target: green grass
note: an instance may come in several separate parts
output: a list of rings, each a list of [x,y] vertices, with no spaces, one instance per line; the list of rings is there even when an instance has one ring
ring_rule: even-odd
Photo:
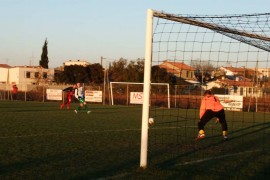
[[[270,131],[270,114],[258,113],[226,112],[229,128],[230,140],[225,142],[221,138],[220,126],[210,122],[206,125],[207,138],[201,141],[194,141],[197,131],[198,110],[160,109],[151,109],[151,116],[155,117],[155,123],[149,129],[149,142],[148,167],[144,170],[140,169],[141,107],[90,105],[91,115],[83,111],[76,114],[71,110],[59,110],[59,103],[22,102],[18,101],[14,102],[0,101],[0,179],[96,179],[100,178],[117,179],[248,179],[266,179],[270,177],[270,143],[269,139]],[[72,104],[72,110],[78,105]]]

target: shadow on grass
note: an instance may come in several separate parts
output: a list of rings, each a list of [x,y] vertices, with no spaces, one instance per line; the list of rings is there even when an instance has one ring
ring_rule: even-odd
[[[193,145],[191,145],[187,148],[186,149],[187,151],[179,155],[174,156],[174,157],[164,161],[157,164],[157,167],[160,168],[164,169],[173,167],[180,162],[183,157],[190,156],[197,153],[200,153],[200,151],[205,151],[209,150],[210,153],[211,149],[218,146],[222,146],[225,143],[229,143],[232,141],[236,141],[249,135],[253,135],[257,134],[257,133],[270,128],[270,123],[268,122],[266,123],[262,123],[247,127],[234,131],[233,131],[229,133],[230,137],[230,139],[226,141],[222,140],[215,142],[207,142],[211,144],[201,146],[201,144],[198,145],[196,141]],[[158,152],[156,153],[151,155],[151,158],[156,158],[162,154],[164,154],[164,152]],[[213,139],[218,136],[212,136],[210,137],[205,138],[207,139],[200,140],[200,143],[206,142],[209,139]],[[174,148],[182,148],[182,146],[174,146],[176,147],[171,147]],[[243,145],[239,144],[238,144],[240,148]],[[170,153],[168,149],[166,153]],[[265,149],[266,152],[270,149]],[[225,154],[231,152],[224,152]]]

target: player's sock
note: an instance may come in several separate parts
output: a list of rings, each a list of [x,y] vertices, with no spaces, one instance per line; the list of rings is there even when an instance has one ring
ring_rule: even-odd
[[[89,109],[87,105],[85,105],[85,109],[88,115],[89,114],[92,112],[90,111],[89,110]]]
[[[205,134],[204,130],[200,130],[199,133],[200,134]]]
[[[76,110],[79,111],[81,108],[81,106],[78,106]]]
[[[228,138],[228,132],[226,131],[224,131],[222,132],[224,140],[227,140]]]
[[[199,132],[197,138],[197,139],[201,139],[205,138],[205,134],[204,130],[199,130]]]

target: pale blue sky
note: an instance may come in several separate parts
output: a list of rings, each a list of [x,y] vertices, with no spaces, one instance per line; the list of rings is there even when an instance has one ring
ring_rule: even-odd
[[[21,65],[38,65],[42,51],[42,47],[46,38],[48,39],[48,45],[49,67],[58,67],[65,61],[70,59],[74,60],[81,59],[87,60],[91,63],[99,63],[101,55],[109,60],[118,59],[122,57],[131,60],[144,57],[145,37],[146,12],[149,8],[176,14],[194,14],[209,15],[253,13],[268,13],[270,8],[270,4],[269,0],[0,0],[0,20],[1,24],[0,43],[0,64]]]

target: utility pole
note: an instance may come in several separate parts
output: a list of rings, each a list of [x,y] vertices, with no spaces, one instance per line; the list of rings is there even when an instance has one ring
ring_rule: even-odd
[[[202,70],[201,75],[201,96],[203,96],[203,87],[202,89],[203,83],[203,76],[204,78],[203,69],[203,64],[201,62],[201,72]]]
[[[255,85],[256,89],[256,98],[255,96],[256,103],[255,105],[256,109],[256,113],[258,109],[258,101],[257,103],[258,100],[259,90],[258,75],[258,61],[257,59],[256,66],[256,87]]]
[[[33,54],[33,52],[31,57],[29,57],[29,66],[32,66],[33,64],[34,58],[35,58]]]
[[[106,93],[105,95],[106,87],[106,67],[105,66],[107,65],[103,66],[103,60],[107,58],[103,58],[101,55],[101,66],[105,69],[103,70],[104,72],[104,77],[103,82],[104,80],[103,87],[103,105],[105,105],[105,97]]]

